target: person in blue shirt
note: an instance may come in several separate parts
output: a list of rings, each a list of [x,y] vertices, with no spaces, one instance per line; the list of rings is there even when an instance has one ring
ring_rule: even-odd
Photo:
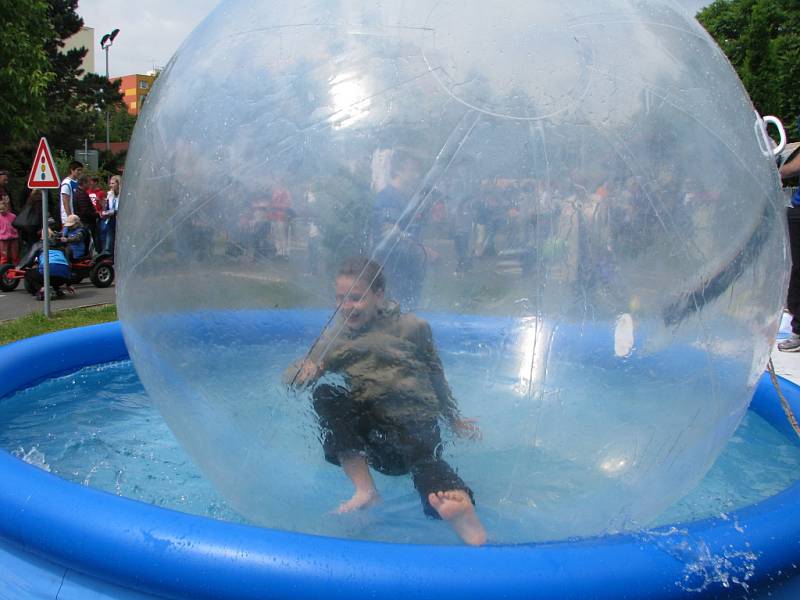
[[[391,284],[387,293],[397,301],[403,310],[412,310],[418,307],[422,287],[425,277],[427,257],[421,238],[421,234],[424,212],[419,204],[424,195],[418,188],[421,180],[421,168],[418,160],[405,150],[397,149],[392,152],[389,182],[377,195],[373,207],[372,230],[373,259],[381,264]]]
[[[51,244],[48,254],[50,273],[50,286],[59,298],[64,295],[63,287],[70,293],[75,293],[70,285],[71,273],[70,264],[61,240],[53,231],[48,228],[48,232]],[[44,300],[44,262],[42,258],[42,250],[39,250],[38,265],[34,268],[28,269],[25,274],[26,282],[26,289],[37,290],[35,294],[38,300]]]
[[[65,221],[60,240],[59,241],[66,247],[68,258],[73,261],[79,260],[87,256],[89,252],[90,235],[87,229],[85,228],[77,215],[74,214],[67,217]]]

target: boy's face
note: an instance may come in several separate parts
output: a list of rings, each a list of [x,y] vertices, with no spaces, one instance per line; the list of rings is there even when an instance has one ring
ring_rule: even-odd
[[[375,292],[368,289],[369,282],[361,280],[356,281],[354,277],[346,276],[341,276],[336,279],[335,285],[336,301],[345,320],[345,326],[352,331],[360,329],[370,322],[376,316],[380,303],[383,298],[383,291]]]

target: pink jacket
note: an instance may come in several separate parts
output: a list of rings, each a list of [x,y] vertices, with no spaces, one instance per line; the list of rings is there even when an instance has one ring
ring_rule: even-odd
[[[0,240],[5,240],[18,239],[19,237],[18,231],[12,226],[12,223],[16,217],[15,213],[9,211],[4,214],[0,214]]]

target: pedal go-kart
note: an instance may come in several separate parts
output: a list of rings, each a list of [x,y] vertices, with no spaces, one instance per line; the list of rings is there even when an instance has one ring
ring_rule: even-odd
[[[115,276],[113,259],[107,252],[94,255],[90,248],[89,255],[69,263],[71,272],[70,285],[81,283],[87,276],[94,286],[100,288],[107,288],[113,283]],[[0,266],[0,290],[7,292],[14,291],[23,280],[25,288],[30,294],[35,295],[41,286],[33,283],[30,278],[26,278],[25,274],[32,269],[38,269],[37,259],[42,247],[41,241],[33,246],[17,265],[7,264]]]

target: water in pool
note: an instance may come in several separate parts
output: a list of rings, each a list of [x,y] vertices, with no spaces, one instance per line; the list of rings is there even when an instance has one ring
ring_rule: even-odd
[[[0,445],[22,459],[69,480],[164,507],[236,522],[247,522],[218,493],[183,450],[142,387],[129,361],[89,367],[72,374],[52,379],[0,401]],[[494,395],[494,408],[486,406],[486,390],[470,391],[469,381],[481,367],[475,356],[442,354],[448,376],[466,415],[476,416],[483,427],[483,442],[448,441],[446,454],[475,492],[480,512],[493,541],[508,543],[568,538],[571,529],[550,523],[561,493],[575,484],[568,463],[548,456],[546,448],[532,448],[542,456],[528,456],[503,448],[502,437],[514,435],[510,421],[502,435],[491,430],[493,414],[500,403]],[[349,495],[349,485],[340,470],[323,462],[313,434],[304,437],[288,435],[287,440],[299,438],[297,451],[318,457],[309,473],[296,474],[308,480],[309,495],[293,505],[275,509],[258,523],[298,531],[364,539],[418,543],[459,543],[452,532],[440,523],[424,517],[409,478],[376,476],[384,501],[379,507],[355,514],[335,515],[329,511]],[[748,413],[736,434],[700,485],[659,517],[657,523],[674,523],[721,515],[776,493],[794,481],[800,465],[800,450],[755,414]],[[541,464],[538,481],[516,484],[529,486],[521,495],[531,499],[526,507],[506,501],[510,478],[481,478],[481,474],[500,469],[511,470],[518,461],[538,460]],[[243,363],[253,362],[250,373],[262,372],[265,388],[272,387],[285,363],[263,370],[263,355],[250,351],[237,358]],[[295,404],[302,425],[270,421],[270,436],[277,430],[315,429],[310,411],[298,408],[308,403],[301,395]],[[229,380],[221,373],[218,385],[231,390],[242,389],[242,381]],[[297,356],[299,349],[270,347],[270,352],[283,356]],[[581,379],[587,394],[600,383],[585,374]],[[540,512],[549,517],[536,520],[526,516]],[[247,417],[258,414],[257,407]]]

